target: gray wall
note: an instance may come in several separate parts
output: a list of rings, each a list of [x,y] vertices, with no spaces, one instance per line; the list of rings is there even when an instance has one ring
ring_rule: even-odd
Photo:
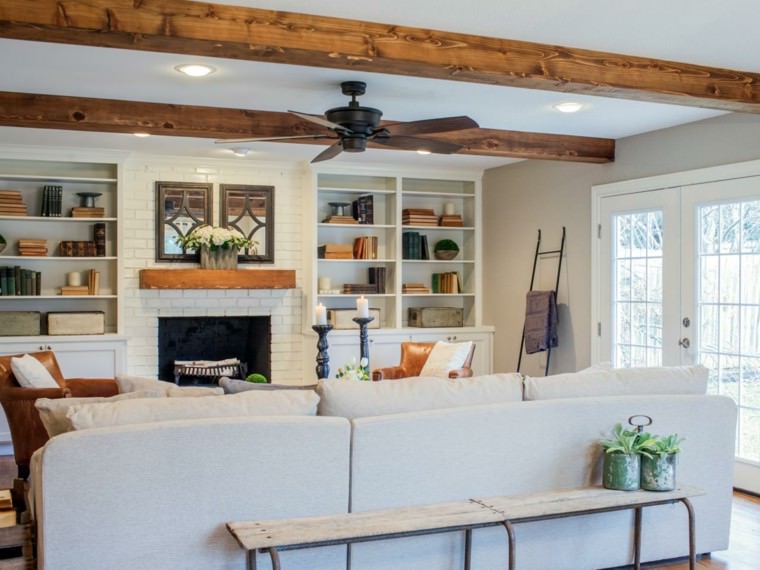
[[[593,185],[677,172],[718,165],[760,159],[760,117],[746,114],[729,114],[707,120],[618,140],[614,164],[592,165],[544,161],[527,161],[487,171],[484,177],[483,219],[484,229],[484,323],[496,326],[494,367],[496,371],[515,371],[525,308],[525,294],[528,289],[538,228],[542,229],[542,250],[559,248],[562,225],[567,228],[566,256],[564,260],[558,296],[560,307],[560,346],[552,352],[550,373],[573,371],[588,366],[590,357],[591,312],[590,299],[591,189]],[[557,258],[545,258],[539,266],[536,288],[553,289],[556,272]],[[523,358],[522,373],[543,375],[545,352]]]

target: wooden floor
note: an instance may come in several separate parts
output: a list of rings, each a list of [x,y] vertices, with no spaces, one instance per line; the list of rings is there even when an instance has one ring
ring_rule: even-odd
[[[725,551],[715,552],[708,558],[698,560],[697,569],[702,570],[760,570],[760,498],[735,491],[732,512],[732,522],[729,549]],[[16,467],[12,457],[8,456],[0,456],[0,488],[10,488],[16,473]],[[688,561],[680,561],[667,564],[650,564],[642,566],[649,569],[688,570]]]

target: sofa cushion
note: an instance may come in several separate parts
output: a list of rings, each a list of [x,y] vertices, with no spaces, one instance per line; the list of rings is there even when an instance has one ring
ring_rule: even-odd
[[[39,360],[28,354],[25,354],[21,357],[15,357],[11,358],[11,368],[14,375],[20,386],[30,388],[59,388],[59,385],[47,369]]]
[[[219,385],[223,390],[225,394],[233,394],[247,391],[258,390],[270,391],[273,390],[316,390],[317,384],[301,385],[271,384],[269,383],[254,383],[237,379],[233,379],[226,377],[222,377],[219,381]]]
[[[186,397],[207,396],[222,395],[224,392],[222,388],[215,387],[178,386],[173,383],[154,379],[134,376],[122,375],[115,377],[121,393],[145,390],[158,390],[162,391],[164,396],[171,397]]]
[[[433,347],[427,359],[420,372],[420,377],[433,377],[448,378],[448,371],[462,368],[472,347],[472,341],[450,343],[443,341],[437,341]]]
[[[39,413],[40,418],[47,432],[50,437],[73,430],[71,423],[67,417],[67,413],[70,407],[80,404],[98,404],[131,399],[165,397],[161,390],[142,390],[120,394],[110,397],[90,397],[68,398],[38,398],[34,404]]]
[[[201,398],[165,398],[130,400],[110,403],[74,405],[66,414],[75,430],[101,427],[145,423],[169,420],[243,416],[296,416],[316,415],[318,396],[312,391],[250,391],[231,395],[213,396]]]
[[[320,399],[318,413],[323,416],[338,416],[350,418],[371,416],[511,401],[520,401],[522,397],[521,375],[514,373],[488,375],[459,379],[421,377],[373,382],[368,382],[349,380],[320,380],[317,389]]]
[[[643,368],[623,368],[580,372],[554,375],[545,377],[526,377],[524,383],[524,396],[526,400],[538,400],[600,396],[674,394],[706,394],[708,369],[703,366],[690,366],[659,367]]]

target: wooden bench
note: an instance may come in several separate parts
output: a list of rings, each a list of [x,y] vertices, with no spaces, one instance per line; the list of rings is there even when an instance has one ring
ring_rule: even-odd
[[[248,570],[256,570],[256,550],[267,551],[271,559],[273,570],[281,570],[278,551],[294,549],[329,546],[455,531],[465,531],[465,570],[471,567],[472,529],[500,525],[505,528],[509,547],[509,569],[514,570],[516,562],[514,525],[519,523],[629,509],[634,509],[634,567],[638,570],[640,566],[641,532],[641,510],[645,507],[681,502],[685,505],[688,513],[690,570],[695,570],[696,564],[694,511],[688,497],[703,495],[703,491],[695,487],[683,486],[669,492],[629,491],[614,491],[596,487],[546,492],[517,496],[500,496],[410,507],[313,517],[228,523],[227,528],[246,552]]]

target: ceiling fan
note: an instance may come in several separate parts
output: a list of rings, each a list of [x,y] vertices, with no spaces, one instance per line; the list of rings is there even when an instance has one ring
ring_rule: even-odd
[[[366,93],[366,83],[358,81],[341,82],[341,89],[343,94],[351,97],[351,101],[345,106],[328,109],[323,116],[293,111],[287,111],[306,120],[327,128],[332,133],[324,134],[238,139],[223,139],[214,141],[218,144],[224,144],[263,141],[278,141],[300,139],[332,139],[337,141],[312,159],[312,163],[329,160],[342,152],[362,152],[366,149],[368,140],[395,149],[426,151],[439,154],[452,154],[461,149],[463,145],[449,142],[422,138],[415,136],[428,134],[478,128],[478,124],[468,116],[448,117],[380,125],[382,110],[360,106],[357,97]]]

